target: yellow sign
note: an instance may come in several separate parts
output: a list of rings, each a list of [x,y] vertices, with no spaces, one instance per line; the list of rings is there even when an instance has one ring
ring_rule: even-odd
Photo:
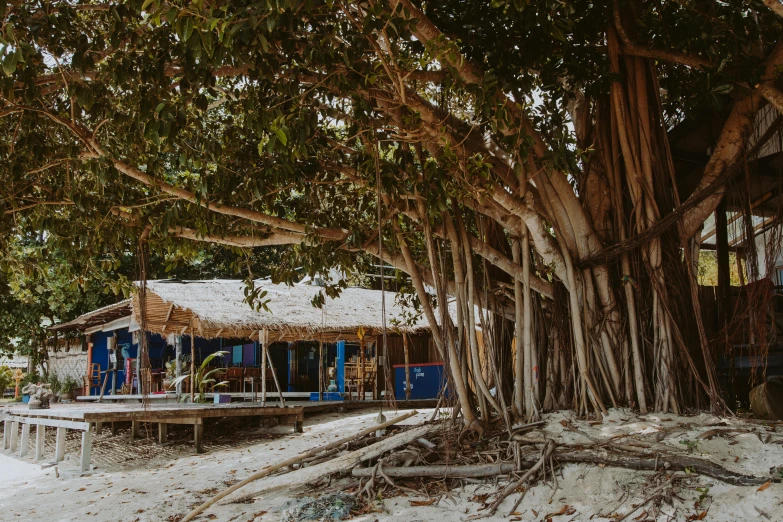
[[[357,331],[357,335],[360,341],[362,341],[364,336],[365,336],[365,330],[363,327],[359,327],[359,328]]]

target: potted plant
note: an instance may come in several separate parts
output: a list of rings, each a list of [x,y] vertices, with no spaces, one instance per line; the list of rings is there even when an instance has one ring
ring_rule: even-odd
[[[62,381],[61,388],[61,400],[73,400],[74,396],[74,391],[78,385],[77,381],[70,376],[68,376]]]
[[[52,391],[53,395],[50,401],[56,403],[59,399],[59,395],[62,389],[62,383],[59,378],[55,373],[51,372],[48,377],[47,381],[50,386],[50,390]]]
[[[217,383],[215,377],[221,373],[225,372],[225,368],[209,368],[209,363],[216,357],[223,357],[230,352],[226,351],[218,351],[206,357],[199,366],[195,369],[194,384],[199,393],[196,402],[206,402],[205,394],[208,386],[210,391],[219,386],[224,386],[228,384],[228,380]],[[169,386],[173,388],[180,382],[190,382],[190,374],[185,374],[174,379]]]

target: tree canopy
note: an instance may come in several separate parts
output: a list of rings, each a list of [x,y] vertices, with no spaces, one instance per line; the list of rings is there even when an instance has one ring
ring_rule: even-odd
[[[698,258],[698,230],[720,202],[726,185],[745,163],[755,114],[767,103],[780,107],[776,80],[783,61],[778,0],[710,2],[411,1],[191,1],[132,0],[125,2],[28,1],[2,4],[2,77],[0,83],[2,249],[11,257],[21,238],[41,233],[65,263],[111,263],[144,240],[152,253],[180,252],[195,257],[205,243],[231,247],[238,264],[242,249],[280,248],[274,278],[291,281],[296,267],[309,275],[335,266],[356,273],[377,257],[408,274],[450,372],[468,426],[479,430],[492,413],[535,417],[542,407],[570,406],[583,411],[604,411],[608,403],[676,411],[695,404],[719,405],[713,348],[705,337],[683,331],[685,322],[702,319],[692,305],[697,279],[690,260]],[[693,194],[679,194],[667,134],[675,125],[709,114],[722,117],[706,167]],[[430,302],[456,299],[459,316],[454,324]],[[485,331],[481,347],[474,332],[479,325]]]

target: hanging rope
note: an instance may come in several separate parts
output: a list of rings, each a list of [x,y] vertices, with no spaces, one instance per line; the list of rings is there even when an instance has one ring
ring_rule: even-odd
[[[390,409],[396,409],[394,394],[389,395],[389,390],[394,388],[391,382],[391,374],[389,365],[387,343],[386,307],[385,298],[385,284],[383,251],[382,228],[382,203],[381,192],[382,188],[379,155],[380,155],[379,144],[374,128],[373,136],[375,140],[373,149],[374,155],[376,174],[377,202],[378,236],[378,244],[380,267],[381,293],[382,350],[382,357],[384,372],[384,400],[380,401],[380,410],[382,415],[384,402],[388,402]],[[376,364],[376,375],[377,377],[378,365]]]

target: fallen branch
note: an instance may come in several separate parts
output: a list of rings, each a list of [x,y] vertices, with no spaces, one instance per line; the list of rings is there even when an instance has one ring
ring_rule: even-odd
[[[417,411],[413,411],[382,424],[368,428],[356,434],[311,450],[292,458],[266,468],[254,474],[240,482],[230,487],[194,509],[180,522],[187,522],[191,520],[215,503],[248,484],[252,482],[268,476],[278,470],[292,466],[318,454],[337,448],[345,444],[372,433],[377,430],[385,428],[407,419],[417,414]],[[319,467],[320,465],[307,468],[308,469]]]
[[[493,464],[469,465],[456,466],[452,465],[439,465],[396,467],[384,466],[383,471],[385,475],[395,478],[433,477],[446,479],[451,478],[479,478],[509,474],[516,470],[514,463],[495,463]],[[374,473],[374,468],[354,468],[351,473],[355,477],[371,477]]]
[[[352,469],[364,462],[378,457],[401,446],[411,443],[420,437],[425,436],[441,428],[439,424],[426,424],[394,435],[376,443],[338,457],[323,463],[298,470],[281,477],[277,480],[266,481],[261,489],[231,499],[231,502],[240,502],[249,500],[256,497],[265,491],[283,487],[287,488],[312,482],[324,476],[339,473],[350,473]],[[372,432],[379,429],[381,425],[372,428]]]

